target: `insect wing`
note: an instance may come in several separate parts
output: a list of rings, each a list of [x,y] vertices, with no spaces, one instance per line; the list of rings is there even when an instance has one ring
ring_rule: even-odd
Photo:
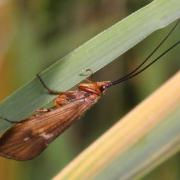
[[[80,99],[58,108],[51,111],[43,114],[36,117],[32,117],[19,123],[15,125],[5,132],[3,136],[0,139],[0,155],[9,158],[17,160],[28,160],[32,159],[41,153],[47,146],[51,142],[67,128],[77,119],[88,109],[96,102],[88,101],[84,99]]]

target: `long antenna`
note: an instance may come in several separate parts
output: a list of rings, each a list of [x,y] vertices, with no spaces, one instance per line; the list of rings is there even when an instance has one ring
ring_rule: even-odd
[[[123,78],[122,80],[122,78],[115,81],[109,83],[108,86],[109,87],[123,82],[134,77],[144,71],[157,61],[163,56],[166,54],[176,46],[179,44],[180,44],[180,40],[178,41],[170,47],[160,55],[147,65],[143,68],[138,71],[137,71],[133,74],[132,75],[127,77],[128,78]]]
[[[154,49],[145,59],[144,61],[133,70],[129,73],[121,78],[122,79],[126,79],[126,78],[134,73],[142,67],[153,55],[161,46],[161,45],[165,44],[164,43],[169,37],[173,32],[177,26],[179,22],[179,19],[173,27],[168,33],[161,41]]]
[[[168,38],[170,36],[177,26],[179,22],[179,19],[175,25],[163,39],[156,47],[145,59],[145,60],[132,71],[126,75],[117,80],[114,81],[109,83],[106,87],[108,88],[109,87],[120,83],[132,78],[137,75],[139,74],[145,70],[167,53],[176,46],[180,43],[180,41],[178,41],[170,47],[160,55],[151,62],[148,64],[143,68],[141,68],[152,56],[160,47]]]

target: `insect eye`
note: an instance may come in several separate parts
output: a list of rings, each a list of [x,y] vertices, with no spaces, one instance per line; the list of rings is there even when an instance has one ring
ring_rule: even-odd
[[[102,85],[100,89],[101,91],[102,93],[106,88],[106,86],[104,84],[103,87]]]

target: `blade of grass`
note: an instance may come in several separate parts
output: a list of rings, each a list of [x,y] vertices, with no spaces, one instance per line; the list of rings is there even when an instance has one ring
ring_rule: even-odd
[[[146,37],[153,32],[166,26],[180,17],[180,0],[173,0],[169,1],[165,0],[154,0],[153,2],[141,9],[132,14],[123,20],[117,23],[111,27],[96,36],[58,61],[43,72],[41,75],[44,80],[50,87],[54,89],[58,89],[62,91],[69,89],[84,79],[86,77],[79,76],[83,69],[90,68],[94,72],[95,72],[114,60],[116,58],[129,49],[141,41]],[[10,120],[18,120],[23,118],[33,112],[37,108],[46,104],[55,97],[48,95],[41,85],[37,79],[33,79],[32,81],[25,85],[3,101],[0,105],[0,116],[7,118]],[[1,129],[5,129],[5,125],[6,124],[2,123]]]
[[[96,179],[110,179],[115,179],[119,177],[122,179],[139,179],[141,178],[161,163],[168,159],[170,157],[177,153],[180,149],[179,142],[180,144],[180,136],[179,129],[180,125],[179,121],[180,115],[179,107],[173,111],[171,114],[164,118],[163,122],[159,123],[156,128],[152,129],[149,133],[140,139],[137,144],[136,144],[129,149],[119,157],[112,162],[97,175]]]
[[[158,90],[123,118],[101,137],[82,153],[54,178],[54,180],[75,179],[130,179],[139,178],[156,166],[180,150],[180,110],[179,112],[180,104],[180,84],[178,83],[180,80],[180,72],[179,72]]]

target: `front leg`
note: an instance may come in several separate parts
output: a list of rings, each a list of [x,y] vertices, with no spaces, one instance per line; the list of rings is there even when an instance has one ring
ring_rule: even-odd
[[[67,104],[77,99],[77,97],[78,91],[69,91],[65,92],[61,94],[56,98],[55,97],[54,103],[56,107],[59,107]]]
[[[33,116],[37,117],[38,116],[48,112],[52,110],[49,108],[39,108],[41,109],[37,109],[33,114]]]
[[[49,112],[51,110],[47,108],[41,108],[39,109],[38,109],[34,112],[40,113]]]

